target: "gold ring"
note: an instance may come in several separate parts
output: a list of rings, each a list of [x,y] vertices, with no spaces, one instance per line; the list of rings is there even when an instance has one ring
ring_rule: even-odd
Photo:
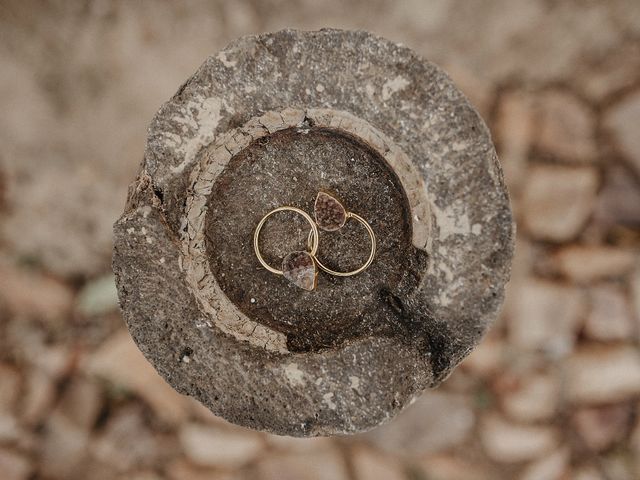
[[[361,223],[367,231],[371,240],[371,249],[370,254],[366,262],[362,266],[355,270],[348,272],[341,272],[335,271],[323,265],[316,255],[314,254],[315,261],[318,267],[325,272],[335,276],[347,277],[355,275],[364,271],[370,266],[374,259],[376,252],[376,241],[374,233],[370,226],[363,218],[356,214],[351,212],[346,212],[346,218],[353,218]],[[316,234],[311,230],[308,237],[308,245],[312,245],[313,236]]]
[[[367,269],[372,263],[376,253],[376,240],[375,235],[370,225],[360,216],[354,213],[346,211],[343,205],[334,197],[324,192],[320,192],[316,198],[314,209],[315,219],[318,226],[325,231],[335,231],[341,229],[349,218],[353,218],[362,224],[365,228],[370,237],[371,243],[371,249],[370,254],[366,262],[362,266],[355,270],[348,272],[341,272],[335,271],[323,265],[314,253],[315,261],[318,267],[325,272],[335,276],[346,277],[358,274]],[[311,231],[307,241],[308,246],[313,245],[315,240],[311,236],[318,235],[317,231]],[[319,244],[316,238],[315,245]]]
[[[317,227],[311,216],[302,210],[295,207],[287,206],[283,206],[275,209],[266,214],[261,220],[257,226],[255,231],[253,244],[255,253],[262,266],[271,272],[280,275],[284,275],[283,270],[279,270],[268,265],[262,256],[259,249],[259,235],[262,228],[268,218],[275,213],[283,211],[292,211],[303,216],[311,226],[311,231],[310,233],[313,237],[313,241],[308,244],[310,248],[310,256],[315,259],[315,254],[317,253],[319,236]]]
[[[269,271],[278,275],[282,275],[293,284],[306,290],[312,290],[316,287],[318,269],[335,276],[346,277],[360,273],[370,266],[376,254],[376,239],[372,228],[363,218],[353,212],[348,212],[340,202],[332,196],[321,191],[317,196],[314,208],[315,221],[305,212],[299,208],[288,206],[279,207],[267,213],[259,222],[254,232],[253,245],[256,256],[262,266]],[[319,240],[319,228],[328,231],[336,231],[343,227],[350,217],[363,224],[370,237],[371,243],[371,249],[368,259],[362,266],[355,270],[347,272],[339,272],[331,269],[322,264],[316,255],[318,250]],[[270,266],[263,258],[259,248],[259,236],[262,228],[269,217],[274,214],[283,211],[291,211],[302,215],[312,227],[307,238],[307,245],[308,251],[294,251],[286,255],[282,261],[282,270]]]

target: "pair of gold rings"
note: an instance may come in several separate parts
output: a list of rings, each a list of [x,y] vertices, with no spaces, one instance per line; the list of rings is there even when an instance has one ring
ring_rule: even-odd
[[[257,258],[263,267],[274,274],[281,275],[295,285],[306,290],[312,290],[316,287],[318,269],[335,276],[346,277],[358,274],[367,269],[373,261],[376,251],[376,238],[371,226],[360,216],[346,210],[342,204],[334,197],[324,192],[319,192],[316,198],[314,206],[314,219],[301,209],[290,206],[279,207],[267,213],[260,221],[255,230],[253,242],[254,250]],[[335,271],[325,266],[317,257],[319,242],[319,229],[330,232],[336,231],[343,227],[346,223],[351,218],[362,224],[370,237],[371,243],[371,249],[367,261],[360,267],[352,271],[346,272]],[[259,249],[259,235],[267,219],[274,214],[283,211],[292,211],[304,217],[311,227],[307,240],[308,251],[295,251],[288,254],[283,259],[281,269],[274,268],[266,263]]]

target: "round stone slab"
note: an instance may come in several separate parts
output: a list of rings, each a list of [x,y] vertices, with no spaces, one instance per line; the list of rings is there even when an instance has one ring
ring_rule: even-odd
[[[481,339],[501,307],[513,252],[514,226],[503,177],[488,130],[472,106],[443,71],[406,48],[365,32],[336,31],[303,32],[287,31],[241,38],[208,59],[160,110],[151,123],[142,169],[130,189],[125,211],[115,225],[114,269],[124,318],[140,350],[169,384],[233,423],[274,433],[298,436],[328,435],[364,431],[390,419],[426,389],[436,387]],[[252,250],[253,231],[264,214],[277,207],[290,204],[313,214],[317,192],[330,192],[346,209],[364,217],[375,232],[379,248],[373,264],[362,274],[342,279],[319,272],[316,289],[306,290],[261,267]],[[362,264],[368,254],[368,236],[357,222],[344,223],[334,203],[319,208],[328,231],[320,231],[318,258],[333,270],[348,271]],[[283,214],[266,224],[261,236],[261,249],[269,265],[291,264],[290,274],[301,265],[288,254],[305,250],[309,229],[303,217]],[[302,276],[307,287],[313,276],[307,267]]]

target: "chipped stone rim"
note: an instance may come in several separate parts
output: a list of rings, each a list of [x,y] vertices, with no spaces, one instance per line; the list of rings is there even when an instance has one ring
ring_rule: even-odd
[[[430,245],[431,217],[425,184],[407,155],[389,138],[367,122],[358,118],[347,112],[328,109],[301,109],[287,108],[280,112],[272,111],[251,119],[242,126],[224,133],[201,152],[191,174],[184,215],[181,221],[186,227],[182,232],[180,264],[190,289],[215,326],[240,341],[245,341],[254,346],[283,354],[289,353],[286,335],[250,319],[225,295],[211,270],[207,256],[205,224],[207,206],[215,181],[233,157],[256,140],[279,131],[291,128],[305,129],[305,124],[345,132],[366,143],[380,155],[398,177],[408,201],[411,212],[413,245],[428,252]]]

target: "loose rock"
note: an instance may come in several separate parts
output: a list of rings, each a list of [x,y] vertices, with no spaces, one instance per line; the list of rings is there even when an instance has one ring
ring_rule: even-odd
[[[0,363],[0,414],[13,412],[20,393],[21,378],[18,370],[7,364]]]
[[[629,228],[638,228],[640,225],[640,185],[638,181],[627,168],[613,167],[608,169],[603,187],[599,194],[595,210],[594,220],[597,224],[601,225],[603,229],[607,229],[613,226],[623,226]]]
[[[631,396],[640,394],[640,354],[633,346],[618,345],[605,347],[584,346],[571,355],[566,364],[566,392],[570,401],[578,403],[597,403],[614,402],[626,399]]]
[[[168,386],[146,360],[142,354],[137,348],[129,334],[125,331],[121,330],[108,339],[105,343],[86,360],[84,367],[90,375],[108,380],[115,385],[129,389],[141,396],[151,406],[158,417],[170,423],[178,423],[186,417],[188,407],[184,398]]]
[[[636,333],[634,322],[631,309],[624,291],[619,287],[612,285],[600,285],[589,290],[590,311],[586,318],[585,327],[585,333],[592,339],[603,341],[626,340],[633,337]]]
[[[604,279],[620,277],[629,273],[636,264],[638,257],[637,253],[630,250],[600,245],[573,245],[562,248],[552,256],[552,261],[558,273],[577,283],[585,284]]]
[[[525,375],[515,384],[513,390],[505,392],[501,397],[501,402],[504,409],[509,416],[515,420],[526,422],[533,422],[551,419],[556,413],[560,397],[561,385],[560,379],[548,371],[547,373],[537,373]]]
[[[276,454],[263,457],[251,471],[254,478],[265,480],[347,480],[349,476],[341,458],[333,450],[323,450],[312,453],[285,454],[281,455]]]
[[[0,448],[0,473],[1,471],[3,480],[26,480],[30,478],[33,470],[28,459],[24,455],[4,448]]]
[[[555,358],[566,356],[571,350],[575,341],[577,328],[583,308],[583,299],[581,294],[577,289],[553,282],[532,279],[519,285],[516,291],[510,292],[515,296],[507,313],[509,321],[508,327],[510,340],[520,348],[545,352]]]
[[[572,417],[572,423],[587,448],[597,452],[605,450],[624,438],[628,432],[633,412],[630,404],[617,404],[598,407],[583,408],[574,413]]]
[[[461,369],[469,372],[478,377],[487,377],[497,372],[505,358],[505,353],[506,347],[503,341],[495,336],[488,335],[464,361],[461,365]]]
[[[109,419],[103,430],[97,438],[90,443],[90,451],[92,456],[104,464],[121,472],[137,468],[151,468],[156,466],[160,459],[170,452],[174,451],[176,445],[167,444],[163,449],[163,435],[159,432],[153,432],[144,422],[141,408],[137,406],[128,406],[115,412]]]
[[[537,147],[544,152],[559,158],[581,162],[590,162],[594,160],[597,153],[597,149],[594,137],[595,125],[595,119],[593,114],[586,105],[581,102],[575,97],[563,92],[553,91],[542,93],[536,100],[536,118],[538,125]]]
[[[510,463],[535,459],[553,450],[558,445],[558,432],[551,426],[539,426],[521,425],[508,422],[495,414],[489,414],[481,421],[480,434],[481,441],[487,455],[494,460],[499,462]]]
[[[406,480],[405,469],[397,460],[363,448],[359,448],[354,451],[350,457],[355,473],[357,480]]]
[[[569,467],[570,455],[570,450],[567,448],[562,448],[557,451],[543,457],[527,466],[524,470],[519,478],[521,480],[562,480]]]
[[[590,167],[574,167],[539,165],[532,168],[528,174],[522,201],[523,224],[530,235],[537,239],[558,242],[565,242],[577,236],[591,214],[594,206],[598,184],[598,175],[596,170]]]
[[[605,118],[605,126],[610,130],[620,149],[627,159],[631,167],[640,175],[640,137],[637,133],[637,125],[640,124],[640,92],[637,92],[632,95],[623,99],[623,101],[617,105],[608,112]]]
[[[186,424],[179,432],[180,442],[185,453],[191,461],[200,466],[236,468],[256,458],[263,448],[263,443],[255,433],[236,431],[227,431],[215,427],[196,424]]]
[[[89,431],[74,424],[72,420],[58,413],[57,413],[48,417],[44,429],[44,434],[41,446],[40,459],[43,471],[55,478],[70,478],[87,456],[88,452]]]
[[[94,382],[89,381],[81,377],[75,377],[65,388],[60,398],[56,407],[56,411],[80,428],[90,430],[94,425],[98,417],[102,403],[103,390]]]
[[[64,320],[70,313],[73,301],[73,292],[67,285],[59,281],[45,276],[36,271],[32,271],[5,264],[0,264],[0,300],[9,311],[15,315],[22,317],[29,317],[51,322]]]
[[[244,476],[235,472],[223,472],[214,469],[197,466],[187,461],[183,458],[174,461],[169,464],[166,471],[170,480],[245,480]]]
[[[474,425],[474,414],[463,396],[439,392],[427,392],[393,421],[362,435],[379,448],[388,452],[403,455],[420,455],[437,452],[464,441],[470,433]]]
[[[419,470],[418,475],[423,474],[427,479],[466,480],[494,480],[498,474],[482,462],[473,462],[466,454],[456,456],[451,454],[442,453],[423,457],[416,463]]]
[[[517,200],[521,189],[526,181],[525,173],[527,166],[528,158],[533,141],[534,133],[534,99],[528,94],[520,92],[507,93],[502,97],[497,112],[496,127],[500,157],[503,167],[506,180],[512,194]],[[515,201],[515,209],[518,213],[519,202]],[[516,247],[516,256],[518,251]]]
[[[79,292],[77,303],[77,308],[80,313],[88,316],[104,314],[117,309],[118,303],[117,292],[113,274],[109,274],[91,281]]]

